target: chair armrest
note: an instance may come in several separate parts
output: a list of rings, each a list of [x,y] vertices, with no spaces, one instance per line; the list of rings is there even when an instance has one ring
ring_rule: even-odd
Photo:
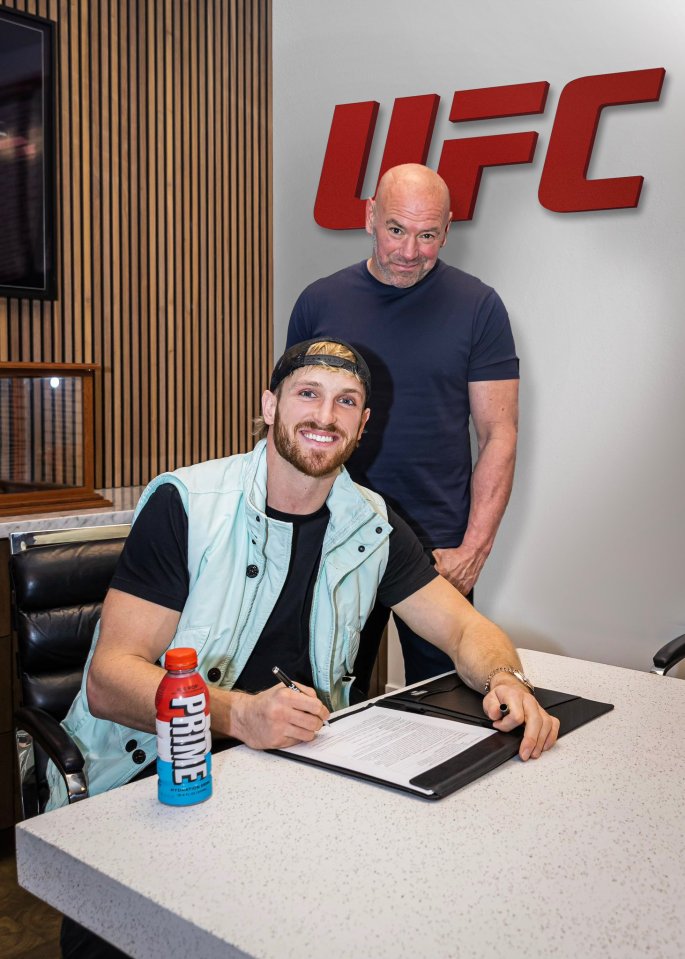
[[[29,707],[20,707],[16,710],[15,717],[17,726],[29,732],[34,739],[55,764],[65,780],[71,775],[82,773],[85,763],[84,758],[77,746],[63,727],[49,714],[41,709]]]
[[[685,659],[685,634],[672,640],[659,649],[653,658],[655,670],[661,673],[665,673],[682,660]]]

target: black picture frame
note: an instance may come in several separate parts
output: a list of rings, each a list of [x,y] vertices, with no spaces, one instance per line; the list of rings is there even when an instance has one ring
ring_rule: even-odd
[[[56,102],[56,24],[49,20],[0,6],[0,297],[56,299],[57,289],[55,206],[56,176],[55,108]]]

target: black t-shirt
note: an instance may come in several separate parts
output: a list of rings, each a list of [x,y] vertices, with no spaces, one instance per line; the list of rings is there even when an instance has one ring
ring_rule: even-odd
[[[234,688],[255,692],[276,684],[271,669],[276,664],[296,681],[312,686],[313,682],[309,652],[309,623],[313,590],[318,571],[323,541],[330,517],[325,503],[317,512],[308,515],[286,514],[267,507],[266,516],[294,524],[290,564],[284,587],[256,644],[236,683]],[[152,494],[132,526],[111,584],[114,588],[179,612],[183,610],[189,592],[188,553],[188,519],[177,489],[173,484],[163,484]],[[388,519],[393,528],[390,538],[388,563],[378,588],[377,598],[384,606],[393,607],[438,576],[415,535],[401,518],[388,508]]]

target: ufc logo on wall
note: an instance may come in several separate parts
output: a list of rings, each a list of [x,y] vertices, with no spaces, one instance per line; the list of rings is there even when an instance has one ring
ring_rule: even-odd
[[[575,78],[563,88],[555,116],[538,191],[539,202],[549,211],[564,213],[637,207],[644,178],[639,175],[600,179],[586,179],[602,108],[659,100],[665,75],[663,67]],[[364,228],[365,201],[360,197],[379,108],[377,100],[339,105],[335,108],[314,209],[314,218],[321,227],[338,230]],[[531,131],[445,140],[437,170],[451,189],[453,220],[472,220],[484,167],[530,163],[534,156],[539,133]],[[402,162],[426,162],[440,99],[436,94],[395,99],[379,174]],[[449,121],[456,123],[544,113],[550,83],[546,81],[455,91]]]

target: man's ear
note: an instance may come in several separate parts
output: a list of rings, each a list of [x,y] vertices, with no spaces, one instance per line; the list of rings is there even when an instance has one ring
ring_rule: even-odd
[[[265,390],[262,395],[262,413],[265,423],[269,426],[273,425],[275,418],[275,413],[278,401],[277,396],[269,390]]]
[[[450,211],[444,233],[443,239],[441,244],[441,248],[445,246],[447,239],[452,220],[452,214]]]
[[[361,440],[366,424],[370,416],[371,412],[370,408],[366,408],[362,414],[360,425],[357,436],[357,446]]]
[[[375,215],[375,202],[372,198],[368,198],[366,202],[365,215],[365,226],[366,232],[372,235],[373,231]]]

